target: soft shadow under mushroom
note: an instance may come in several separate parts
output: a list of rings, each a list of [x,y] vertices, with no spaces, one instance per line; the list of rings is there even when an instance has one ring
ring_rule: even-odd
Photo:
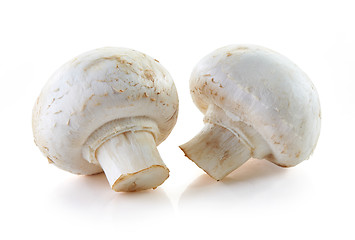
[[[193,214],[197,214],[208,211],[214,211],[227,213],[236,208],[239,212],[263,210],[274,207],[282,207],[284,201],[292,200],[297,195],[301,196],[300,191],[305,191],[310,190],[309,176],[300,168],[293,168],[289,169],[281,168],[265,160],[252,159],[221,181],[216,181],[205,174],[198,177],[195,181],[191,183],[183,193],[179,201],[179,209],[182,213]]]
[[[252,181],[257,179],[270,177],[285,173],[288,169],[283,169],[267,161],[263,160],[254,159],[250,159],[249,161],[222,180],[221,181],[217,181],[207,175],[202,175],[195,180],[189,187],[190,188],[208,187],[216,184],[225,185],[239,185],[246,181]]]
[[[50,195],[50,201],[58,207],[63,209],[63,211],[68,211],[82,215],[87,215],[94,216],[102,220],[119,221],[121,219],[125,221],[139,217],[142,219],[142,217],[146,216],[150,218],[159,216],[161,214],[173,214],[173,209],[170,201],[163,189],[159,188],[152,190],[147,190],[139,192],[125,193],[118,193],[111,190],[108,184],[104,174],[96,174],[98,175],[86,176],[76,176],[56,187]]]

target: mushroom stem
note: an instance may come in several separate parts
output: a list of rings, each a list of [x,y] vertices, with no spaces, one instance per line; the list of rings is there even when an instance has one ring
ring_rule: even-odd
[[[96,157],[104,171],[109,182],[113,190],[118,191],[136,191],[155,188],[163,183],[169,177],[169,172],[162,160],[157,149],[153,135],[149,132],[145,131],[128,131],[115,136],[104,143],[96,150]]]
[[[253,146],[240,135],[232,132],[226,128],[212,123],[206,123],[203,129],[192,139],[188,142],[180,146],[181,150],[185,153],[186,156],[213,178],[217,180],[221,180],[227,175],[239,167],[252,157],[262,158],[270,153],[269,147],[259,144],[263,147],[258,147],[258,149],[253,148]],[[250,127],[241,125],[240,131],[244,133],[251,133]],[[248,136],[254,143],[257,138],[256,135]]]
[[[256,158],[261,159],[266,157],[272,159],[272,151],[261,135],[251,126],[245,123],[238,117],[231,118],[224,110],[217,106],[210,104],[204,118],[205,125],[203,129],[192,139],[188,142],[180,146],[181,150],[185,153],[186,156],[213,178],[217,180],[221,180],[227,175],[239,167],[249,159],[253,157]]]
[[[215,124],[207,123],[201,131],[192,139],[188,142],[180,146],[181,149],[189,159],[193,161],[196,165],[205,171],[209,175],[216,180],[220,180],[247,161],[251,156],[251,149],[241,142],[239,138],[227,129]]]

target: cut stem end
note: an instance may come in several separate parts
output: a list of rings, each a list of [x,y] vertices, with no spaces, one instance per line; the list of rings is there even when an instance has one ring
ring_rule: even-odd
[[[189,159],[193,161],[196,165],[202,169],[209,175],[216,180],[220,180],[251,158],[251,149],[244,144],[238,137],[227,129],[215,124],[207,123],[200,133],[188,142],[180,146],[181,149]]]
[[[111,186],[114,191],[123,192],[139,191],[153,188],[154,189],[163,183],[169,176],[169,172],[162,160],[156,147],[156,144],[153,136],[150,132],[144,131],[129,131],[118,135],[102,144],[96,151],[96,158],[101,165]]]
[[[159,165],[153,165],[150,167],[134,173],[130,173],[122,175],[118,178],[112,186],[112,189],[117,192],[128,192],[137,191],[155,188],[163,183],[169,176],[169,171],[166,167]]]

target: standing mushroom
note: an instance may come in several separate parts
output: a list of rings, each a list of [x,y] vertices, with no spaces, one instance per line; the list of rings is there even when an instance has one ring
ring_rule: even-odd
[[[320,132],[321,113],[319,99],[315,87],[303,71],[285,57],[271,50],[259,46],[247,45],[231,45],[216,50],[202,59],[193,70],[190,81],[190,89],[193,100],[201,112],[205,115],[204,119],[205,125],[201,132],[191,140],[179,147],[184,151],[185,155],[216,180],[220,180],[251,158],[266,159],[282,167],[289,167],[294,166],[308,158],[315,148]]]
[[[178,98],[175,86],[171,77],[165,68],[156,60],[140,52],[131,49],[107,47],[90,51],[79,56],[68,62],[56,71],[44,87],[34,107],[32,123],[35,142],[49,162],[60,168],[73,173],[87,175],[95,174],[104,171],[113,191],[134,191],[155,188],[164,182],[169,175],[169,171],[163,162],[156,147],[167,137],[176,123],[178,112]]]

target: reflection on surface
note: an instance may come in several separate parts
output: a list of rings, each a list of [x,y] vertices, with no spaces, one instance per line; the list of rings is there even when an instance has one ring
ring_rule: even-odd
[[[169,199],[163,190],[159,187],[154,190],[150,190],[128,193],[119,193],[112,191],[104,174],[97,174],[99,175],[87,176],[73,176],[73,178],[56,187],[51,195],[51,201],[64,211],[68,211],[83,216],[83,215],[98,218],[105,221],[128,221],[131,219],[149,220],[157,218],[161,215],[166,215],[173,214],[173,209]]]
[[[286,169],[277,166],[265,160],[250,159],[248,162],[222,180],[218,182],[213,179],[206,174],[201,175],[193,182],[188,187],[181,196],[179,203],[179,211],[188,214],[206,212],[214,211],[218,214],[231,212],[232,209],[236,210],[239,214],[252,211],[257,212],[261,210],[283,207],[283,202],[292,202],[295,198],[298,202],[297,195],[307,195],[298,193],[310,190],[309,178],[300,167]]]

